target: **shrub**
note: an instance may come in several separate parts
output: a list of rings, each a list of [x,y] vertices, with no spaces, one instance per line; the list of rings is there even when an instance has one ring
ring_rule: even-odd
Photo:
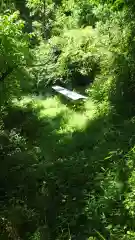
[[[99,64],[100,58],[94,45],[95,43],[96,34],[91,27],[86,27],[88,28],[72,30],[65,32],[62,36],[51,38],[47,44],[42,44],[37,50],[37,60],[38,64],[42,64],[41,68],[35,69],[36,78],[39,80],[36,82],[40,83],[40,86],[46,86],[49,84],[53,84],[57,82],[61,82],[63,84],[69,85],[73,87],[80,84],[83,85],[87,85],[94,80],[95,75],[99,70]]]
[[[91,92],[93,97],[99,101],[110,100],[113,104],[119,101],[122,103],[117,105],[122,106],[123,104],[122,102],[133,101],[132,93],[133,89],[134,82],[134,72],[132,64],[134,58],[130,51],[132,51],[134,47],[134,40],[132,37],[132,32],[134,28],[134,24],[132,22],[132,18],[131,21],[126,21],[128,12],[124,10],[118,13],[113,12],[107,18],[104,24],[101,20],[98,22],[96,27],[98,34],[98,38],[96,47],[99,49],[100,59],[100,68],[101,70],[99,75],[97,75],[94,83],[93,88],[90,92]],[[130,49],[132,44],[132,50]]]

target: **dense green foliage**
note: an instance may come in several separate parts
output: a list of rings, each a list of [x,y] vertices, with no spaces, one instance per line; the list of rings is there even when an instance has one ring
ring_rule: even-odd
[[[135,172],[134,168],[135,160],[135,109],[134,105],[135,85],[135,28],[134,1],[114,0],[58,0],[36,0],[18,1],[2,0],[0,7],[0,240],[8,240],[88,240],[112,239],[131,240],[135,239]],[[53,93],[51,87],[54,83],[82,92],[87,95],[88,99],[80,104],[71,102]]]

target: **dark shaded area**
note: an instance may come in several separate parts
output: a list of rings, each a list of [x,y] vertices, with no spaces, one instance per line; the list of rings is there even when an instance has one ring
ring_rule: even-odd
[[[111,90],[109,94],[109,99],[111,103],[115,108],[117,114],[123,115],[128,118],[133,117],[135,113],[135,102],[134,98],[135,94],[135,89],[134,87],[135,83],[134,78],[135,80],[135,71],[134,67],[135,55],[135,44],[133,40],[134,32],[135,29],[134,24],[131,29],[132,33],[129,38],[128,47],[128,57],[123,55],[124,54],[119,54],[117,55],[113,64],[115,70],[113,74],[114,74],[114,82],[112,86]],[[128,21],[132,21],[133,16],[128,16]]]
[[[8,68],[5,72],[1,74],[0,79],[0,81],[4,81],[13,71],[15,67],[8,67]]]
[[[0,184],[0,206],[1,216],[5,217],[15,225],[18,233],[23,239],[27,239],[27,233],[31,234],[35,232],[39,225],[41,228],[41,233],[48,239],[54,239],[62,234],[63,239],[67,239],[68,227],[73,239],[82,240],[91,235],[96,235],[94,228],[109,240],[109,233],[106,228],[109,223],[114,226],[118,224],[122,227],[126,224],[129,228],[133,227],[128,215],[128,222],[127,219],[127,213],[123,206],[124,192],[127,187],[128,170],[126,164],[126,160],[124,156],[135,143],[135,133],[132,121],[129,120],[125,125],[124,119],[118,118],[116,120],[114,115],[105,116],[101,116],[87,124],[86,128],[83,132],[76,131],[72,133],[59,134],[57,131],[61,126],[63,119],[63,113],[59,114],[53,118],[44,117],[40,119],[39,112],[43,107],[33,108],[30,103],[23,109],[16,107],[8,107],[8,115],[3,116],[4,130],[0,137],[1,149],[0,153],[1,159]],[[110,180],[116,179],[112,176],[117,176],[117,180],[120,186],[117,190],[113,184],[110,192]],[[42,229],[42,225],[46,227],[46,230]],[[106,199],[106,193],[110,196]],[[108,175],[110,171],[112,175]]]
[[[0,153],[1,162],[0,181],[0,209],[1,215],[15,226],[18,233],[23,239],[27,239],[27,235],[28,233],[32,234],[39,226],[45,225],[44,218],[43,214],[46,207],[47,196],[44,196],[41,191],[42,185],[45,178],[45,171],[40,176],[40,162],[42,159],[42,164],[44,163],[49,164],[46,150],[49,151],[50,147],[50,142],[48,142],[49,136],[54,130],[51,126],[52,121],[56,121],[55,127],[60,125],[60,115],[55,119],[46,119],[39,120],[37,115],[41,108],[33,109],[30,103],[26,108],[22,109],[18,107],[8,107],[8,115],[3,116],[4,130],[0,135],[0,144],[1,148]],[[53,139],[52,146],[56,143],[58,139],[54,135]],[[42,136],[44,133],[46,137],[46,141],[42,142]],[[42,146],[44,150],[43,153],[40,148]],[[53,160],[53,154],[52,157]]]
[[[71,62],[68,63],[68,68],[69,74],[68,79],[70,76],[71,80],[71,83],[73,88],[80,87],[78,86],[83,87],[88,87],[88,85],[93,83],[97,74],[100,72],[100,68],[97,63],[93,63],[92,70],[85,74],[84,74],[79,71],[80,67],[80,63],[76,62],[72,63],[73,62],[69,63]],[[69,82],[69,79],[68,80]]]
[[[75,87],[79,86],[84,87],[84,86],[87,87],[90,83],[94,82],[93,81],[90,76],[81,74],[80,72],[75,72],[73,75],[72,86]]]
[[[68,10],[70,11],[64,11],[64,14],[67,16],[71,16],[72,15],[72,11]]]
[[[81,4],[80,8],[81,10],[79,16],[79,20],[78,22],[81,28],[82,26],[85,27],[89,25],[90,25],[94,28],[96,24],[97,20],[96,16],[95,15],[92,10],[93,10],[93,6],[89,4],[90,3],[86,1],[83,3],[79,3]]]
[[[55,63],[56,63],[59,57],[62,52],[62,50],[57,46],[53,46],[52,50],[52,54],[53,54],[55,59]]]
[[[94,234],[94,228],[107,237],[108,235],[105,228],[107,224],[103,223],[102,214],[104,213],[111,225],[112,224],[119,224],[123,227],[126,222],[126,211],[124,210],[122,201],[124,197],[123,192],[126,188],[126,184],[128,173],[125,160],[122,161],[123,156],[127,153],[131,146],[126,144],[132,136],[133,132],[130,124],[127,124],[127,129],[124,129],[124,126],[110,128],[107,124],[108,120],[103,117],[93,121],[90,125],[88,125],[84,132],[73,132],[72,137],[64,136],[64,145],[59,146],[61,150],[60,155],[56,152],[58,154],[57,159],[60,158],[62,162],[56,162],[54,166],[51,167],[51,172],[53,172],[53,179],[56,184],[55,189],[56,189],[52,199],[56,199],[54,205],[58,201],[57,205],[53,208],[58,211],[56,215],[56,223],[64,229],[67,229],[67,223],[70,227],[70,230],[74,236],[73,239],[85,239],[87,235]],[[112,191],[111,200],[104,198],[104,191],[101,182],[106,180],[109,169],[115,174],[117,173],[119,177],[118,181],[122,182],[123,186],[120,194],[122,199],[119,199],[119,194],[113,197],[113,189]],[[95,197],[95,205],[90,205],[87,214],[84,210],[87,198]],[[51,203],[48,222],[50,230],[54,227],[54,217],[52,221],[50,217],[52,214],[51,210],[52,203]],[[109,153],[114,151],[114,156],[113,156],[107,160],[104,159]],[[51,235],[54,240],[57,232],[57,224],[56,227],[56,232],[52,235]],[[62,223],[63,216],[66,216],[66,222]],[[128,135],[124,136],[126,131],[128,131]],[[96,159],[93,153],[96,151]],[[85,231],[88,233],[84,236]],[[93,195],[89,195],[90,192]],[[89,213],[91,216],[89,219]],[[63,197],[63,202],[61,198]]]
[[[24,31],[27,32],[32,32],[32,18],[30,16],[30,11],[27,7],[26,4],[26,0],[15,0],[15,5],[18,10],[19,10],[21,18],[25,21],[25,27]]]

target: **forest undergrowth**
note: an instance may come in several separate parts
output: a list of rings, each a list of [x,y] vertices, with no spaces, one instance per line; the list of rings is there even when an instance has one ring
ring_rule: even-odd
[[[135,69],[134,65],[135,59],[135,28],[134,1],[126,2],[122,0],[117,1],[79,0],[46,1],[42,0],[10,1],[3,0],[0,4],[0,240],[109,240],[135,240],[135,172],[134,168],[135,160],[135,112],[134,89]],[[54,83],[81,93],[88,97],[86,101],[74,102],[52,92],[51,88]]]

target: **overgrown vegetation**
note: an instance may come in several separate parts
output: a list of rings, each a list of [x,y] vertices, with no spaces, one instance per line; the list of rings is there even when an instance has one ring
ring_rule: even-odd
[[[2,0],[0,8],[0,153],[0,240],[21,240],[88,240],[112,239],[131,240],[135,239],[135,173],[134,169],[135,159],[135,109],[134,105],[135,81],[135,39],[134,35],[135,29],[134,1],[128,1],[118,0],[114,1],[86,0],[63,0],[59,1],[49,0],[36,0],[18,1]],[[54,94],[50,88],[54,83],[83,93],[88,96],[87,100],[79,105]]]

